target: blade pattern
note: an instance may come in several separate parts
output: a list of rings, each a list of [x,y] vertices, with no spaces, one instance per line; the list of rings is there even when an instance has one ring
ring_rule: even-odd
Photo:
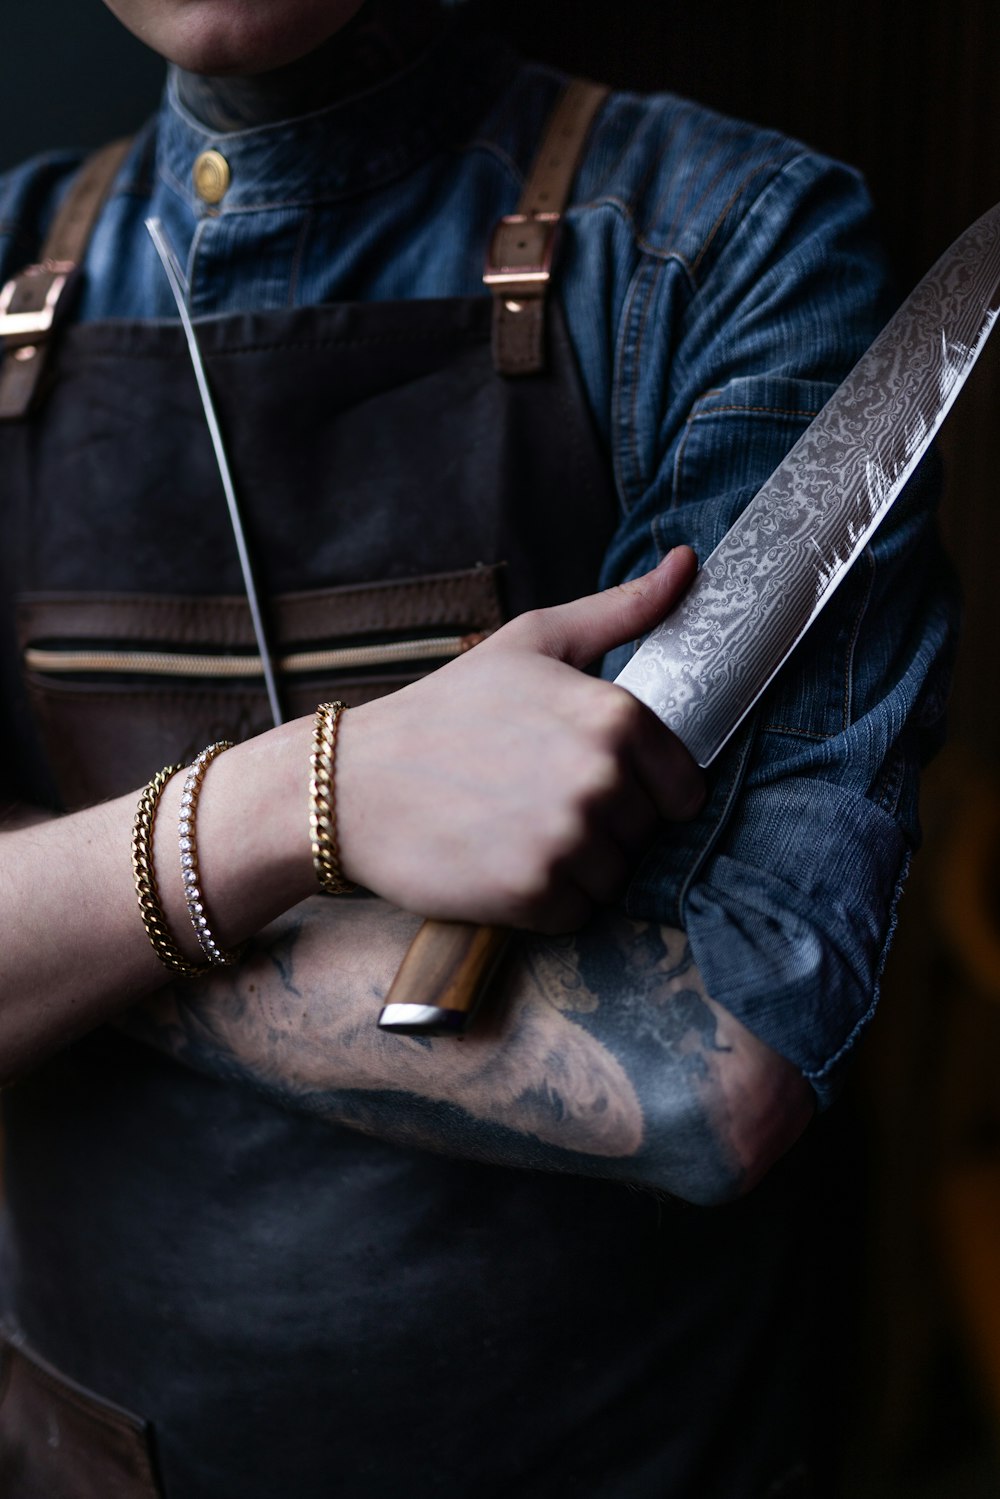
[[[700,765],[709,764],[757,700],[858,557],[931,443],[983,348],[1000,310],[1000,208],[998,204],[966,231],[925,276],[706,561],[682,604],[652,633],[616,679],[676,731]]]

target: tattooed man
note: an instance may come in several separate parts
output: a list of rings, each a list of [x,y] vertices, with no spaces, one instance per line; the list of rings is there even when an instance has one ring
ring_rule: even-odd
[[[865,191],[854,173],[801,147],[672,97],[602,93],[525,62],[423,0],[107,0],[113,12],[171,64],[160,112],[125,148],[40,158],[0,179],[0,488],[5,542],[0,560],[0,1075],[5,1083],[6,1199],[0,1242],[0,1485],[6,1498],[327,1499],[553,1499],[758,1499],[827,1493],[839,1401],[836,1354],[852,1257],[834,1165],[832,1103],[873,1001],[916,824],[916,767],[938,732],[951,613],[930,520],[932,488],[918,479],[762,704],[704,776],[675,737],[612,679],[874,334],[889,309]],[[375,1020],[409,943],[426,916],[518,928],[488,1012],[465,1040],[387,1034]],[[173,252],[228,452],[270,641],[259,650],[189,351],[147,219]],[[316,704],[348,702],[319,714],[319,876],[341,899],[320,896],[308,821]],[[285,723],[270,727],[261,673],[270,654]]]

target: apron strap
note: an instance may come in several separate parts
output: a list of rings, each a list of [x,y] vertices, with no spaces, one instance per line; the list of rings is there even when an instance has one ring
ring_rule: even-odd
[[[496,371],[510,377],[540,372],[545,366],[545,308],[557,240],[562,217],[592,121],[609,93],[608,87],[580,79],[569,82],[553,113],[515,214],[504,216],[494,231],[483,280],[493,293],[493,358]]]
[[[545,303],[561,219],[591,124],[609,92],[608,87],[574,79],[565,89],[551,119],[516,212],[501,219],[493,235],[484,280],[494,295],[493,356],[497,372],[509,376],[536,373],[544,368]],[[92,231],[131,143],[122,139],[103,148],[86,159],[57,214],[43,248],[41,260],[21,271],[0,290],[0,345],[5,356],[0,367],[0,421],[23,419],[34,400],[46,366],[53,330],[70,300]]]
[[[75,177],[49,231],[38,263],[28,266],[6,284],[0,294],[0,343],[5,357],[0,365],[0,420],[23,419],[36,395],[47,361],[53,330],[71,300],[81,265],[97,218],[132,141],[121,139],[89,156]]]

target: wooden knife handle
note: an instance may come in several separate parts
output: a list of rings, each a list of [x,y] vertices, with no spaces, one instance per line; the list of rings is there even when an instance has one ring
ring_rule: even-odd
[[[505,928],[426,919],[421,926],[402,961],[379,1019],[380,1028],[403,1034],[454,1035],[464,1033],[487,990],[512,934]]]

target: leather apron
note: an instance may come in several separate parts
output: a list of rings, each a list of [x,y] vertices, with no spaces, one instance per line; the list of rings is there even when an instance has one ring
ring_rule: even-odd
[[[297,1499],[578,1494],[616,1496],[749,1496],[786,1469],[788,1432],[802,1435],[789,1389],[778,1439],[768,1411],[796,1329],[774,1326],[774,1286],[794,1287],[810,1227],[788,1193],[773,1185],[730,1213],[695,1214],[614,1184],[451,1161],[288,1112],[243,1085],[206,1078],[109,1030],[69,1047],[3,1096],[7,1148],[2,1293],[9,1334],[0,1397],[0,1487],[6,1499]],[[234,467],[258,578],[277,638],[289,715],[334,695],[355,703],[401,684],[514,612],[591,591],[618,513],[606,459],[596,442],[561,316],[550,307],[547,369],[524,380],[499,377],[491,356],[491,304],[488,298],[321,307],[206,320],[200,337]],[[71,325],[58,343],[47,397],[28,419],[0,426],[4,542],[0,564],[3,688],[16,790],[24,799],[72,807],[127,790],[217,736],[244,737],[268,725],[263,688],[252,672],[200,675],[189,662],[255,654],[226,511],[180,327],[161,323]],[[719,1390],[744,1392],[725,1409],[726,1451],[712,1442]],[[769,1377],[743,1366],[766,1346]]]

